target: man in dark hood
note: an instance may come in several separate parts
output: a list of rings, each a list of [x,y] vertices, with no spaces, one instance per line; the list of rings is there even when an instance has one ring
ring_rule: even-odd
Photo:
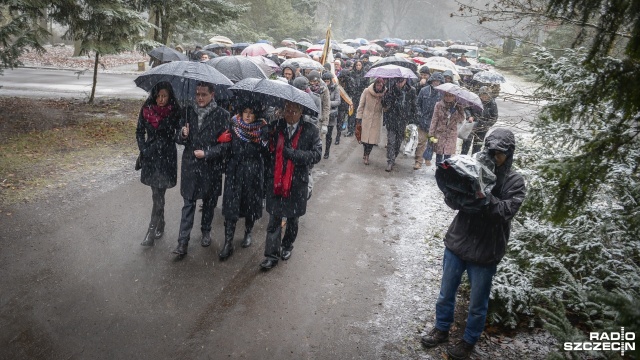
[[[469,311],[464,335],[457,343],[447,349],[450,359],[468,359],[484,328],[493,276],[495,275],[497,267],[505,253],[511,229],[511,221],[518,211],[525,198],[526,190],[524,178],[519,174],[511,169],[516,145],[514,133],[504,128],[496,128],[485,140],[485,151],[495,161],[497,179],[494,187],[486,196],[486,204],[479,212],[471,213],[460,210],[460,206],[445,197],[446,204],[455,210],[459,210],[448,230],[444,240],[446,247],[443,260],[443,272],[440,292],[436,305],[436,322],[434,328],[426,335],[422,337],[422,342],[425,347],[433,347],[448,340],[449,330],[454,320],[455,297],[464,271],[467,271],[471,289]]]

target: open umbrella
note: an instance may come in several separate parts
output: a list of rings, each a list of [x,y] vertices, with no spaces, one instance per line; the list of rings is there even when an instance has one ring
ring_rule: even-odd
[[[396,48],[400,46],[401,45],[394,43],[387,43],[384,45],[385,47]]]
[[[280,68],[280,66],[272,60],[263,56],[247,56],[248,59],[261,66],[262,69],[269,77],[274,71],[275,70]],[[269,71],[270,70],[265,71],[265,67],[272,69]]]
[[[258,64],[256,64],[247,57],[241,55],[239,56],[231,56],[219,57],[205,62],[219,71],[234,83],[246,78],[252,78],[265,79],[268,77]]]
[[[284,61],[280,66],[282,68],[291,67],[293,62],[297,63],[299,68],[304,70],[308,69],[313,70],[323,71],[324,69],[323,65],[316,61],[312,59],[306,58],[297,58],[293,59],[289,59]]]
[[[272,53],[274,53],[278,55],[279,56],[291,58],[309,58],[309,56],[303,52],[292,48],[286,47],[281,47],[273,50]]]
[[[315,116],[319,111],[310,95],[284,82],[276,80],[248,78],[240,81],[229,89],[240,97],[250,98],[253,100],[262,101],[269,105],[273,105],[283,107],[283,101],[290,101],[302,105],[304,109],[303,113]]]
[[[298,43],[294,40],[289,38],[281,41],[281,45],[286,46],[294,46]]]
[[[148,51],[148,55],[162,62],[177,61],[187,61],[188,57],[180,52],[174,49],[165,46],[161,46]]]
[[[302,47],[307,48],[312,46],[313,44],[309,43],[311,42],[302,41],[300,42],[298,42],[297,45],[298,47]]]
[[[426,54],[427,52],[427,51],[421,48],[417,47],[413,47],[410,49],[414,52],[421,54]]]
[[[506,82],[506,78],[502,75],[501,74],[494,71],[481,71],[477,73],[473,76],[473,80],[483,83],[494,84],[504,83]]]
[[[230,46],[234,44],[228,37],[222,36],[215,36],[209,39],[210,44],[211,43],[217,43],[221,44],[225,46]]]
[[[351,46],[346,45],[342,47],[342,52],[346,54],[353,54],[357,51],[356,50],[355,48]]]
[[[396,38],[385,38],[384,40],[388,42],[386,43],[394,43],[400,46],[404,46],[405,44],[405,43],[402,39]]]
[[[222,44],[216,43],[211,43],[213,44],[209,44],[204,47],[203,50],[207,50],[210,51],[222,48],[226,48],[226,46]]]
[[[415,58],[410,59],[416,63],[416,64],[421,65],[425,64],[428,58],[424,57],[413,57]]]
[[[377,67],[372,67],[365,75],[365,77],[382,78],[409,78],[418,79],[414,72],[407,68],[396,65],[384,65]]]
[[[473,75],[473,73],[471,70],[466,67],[456,65],[456,69],[458,70],[459,75],[463,76],[468,75]]]
[[[275,49],[274,47],[266,43],[257,43],[247,46],[241,53],[241,55],[252,56],[259,56],[272,53]]]
[[[324,47],[323,45],[315,44],[317,45],[312,45],[308,47],[305,51],[308,53],[315,51],[323,51]]]
[[[216,98],[221,99],[229,97],[228,88],[234,84],[224,75],[214,68],[201,62],[181,61],[176,61],[163,64],[149,70],[136,78],[134,81],[137,86],[149,92],[157,83],[165,81],[172,85],[176,97],[183,105],[189,101],[195,99],[195,91],[197,82],[204,82],[214,84],[216,93],[215,94]]]
[[[230,47],[233,49],[236,50],[244,49],[250,45],[249,43],[236,43]]]
[[[382,47],[376,44],[368,44],[370,45],[366,45],[358,47],[357,50],[364,51],[373,51],[380,52],[384,50]]]
[[[482,111],[483,107],[482,103],[479,97],[474,93],[466,89],[454,84],[450,83],[446,83],[438,86],[435,89],[439,91],[444,93],[444,92],[452,94],[456,96],[456,101],[464,107],[472,107]]]
[[[199,50],[194,53],[195,56],[198,60],[204,54],[208,55],[209,57],[209,59],[216,58],[220,55],[208,50]]]
[[[349,44],[357,42],[353,39],[345,39],[347,40],[343,40],[342,43],[345,44]]]
[[[357,43],[361,45],[368,45],[369,43],[369,41],[363,38],[356,38],[352,40],[354,41],[353,42]]]
[[[409,60],[402,57],[396,56],[390,56],[382,59],[376,62],[372,67],[373,68],[386,65],[391,65],[389,64],[401,66],[409,69],[413,71],[417,71],[417,65]]]

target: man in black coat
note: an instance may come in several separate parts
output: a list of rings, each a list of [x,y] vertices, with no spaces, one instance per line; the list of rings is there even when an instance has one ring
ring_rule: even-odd
[[[414,122],[416,115],[416,96],[415,89],[409,85],[406,78],[397,78],[390,86],[390,88],[383,97],[382,102],[384,119],[387,130],[387,167],[385,171],[390,172],[394,166],[396,158],[399,153],[402,142],[405,136],[405,129],[409,122]]]
[[[229,113],[218,106],[214,99],[214,88],[212,84],[204,83],[198,83],[196,89],[196,102],[188,107],[184,116],[181,120],[181,130],[177,137],[177,143],[185,146],[182,157],[181,176],[181,194],[184,200],[177,248],[172,252],[181,256],[186,255],[196,209],[196,200],[201,198],[203,202],[201,226],[202,234],[201,245],[207,248],[211,243],[210,231],[215,208],[222,189],[223,159],[229,148],[230,134],[226,132],[229,122]]]
[[[469,311],[464,335],[456,344],[448,348],[449,359],[468,359],[484,328],[493,276],[495,275],[497,267],[505,253],[511,229],[511,221],[518,211],[525,198],[526,190],[524,178],[512,169],[513,156],[516,145],[514,135],[509,129],[497,128],[485,139],[485,149],[495,162],[496,183],[490,193],[486,195],[486,205],[478,212],[466,212],[450,199],[445,198],[446,204],[455,210],[459,210],[448,230],[444,240],[446,246],[443,261],[443,272],[440,292],[436,305],[436,325],[422,340],[423,346],[433,347],[448,340],[449,330],[454,318],[455,298],[464,271],[467,271],[471,289]]]
[[[271,152],[270,167],[268,165],[266,197],[266,209],[270,216],[266,238],[265,253],[265,259],[260,265],[263,269],[267,270],[277,265],[279,259],[288,260],[291,256],[294,242],[297,238],[299,217],[305,214],[308,195],[309,167],[319,162],[322,154],[322,143],[318,128],[309,122],[301,121],[302,113],[302,106],[288,101],[283,110],[284,119],[276,120],[269,125],[272,131],[267,134]],[[282,218],[287,218],[285,236],[281,239]]]

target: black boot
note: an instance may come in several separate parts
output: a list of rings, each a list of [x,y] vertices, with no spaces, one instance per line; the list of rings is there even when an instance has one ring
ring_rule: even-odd
[[[156,235],[156,219],[152,219],[151,223],[149,225],[148,230],[142,243],[140,244],[143,246],[153,246],[156,238],[155,233]]]
[[[163,236],[165,225],[164,214],[164,210],[160,210],[158,215],[158,219],[156,228],[155,233],[155,238],[158,239]]]
[[[324,155],[324,159],[328,159],[329,157],[330,150],[331,144],[331,140],[330,137],[326,143],[326,146]]]
[[[233,241],[235,230],[236,222],[227,220],[225,223],[225,242],[222,249],[219,254],[219,257],[222,261],[232,255],[233,251]]]
[[[251,231],[252,233],[253,221],[252,222],[246,221],[245,224],[245,233],[244,238],[241,244],[241,248],[246,248],[250,246],[252,242]]]

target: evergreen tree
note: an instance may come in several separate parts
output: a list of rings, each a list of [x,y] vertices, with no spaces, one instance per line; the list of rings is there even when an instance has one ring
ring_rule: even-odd
[[[35,0],[20,0],[10,1],[2,0],[0,3],[0,76],[4,68],[12,68],[21,65],[19,58],[23,53],[29,49],[43,53],[44,49],[41,44],[44,38],[50,34],[38,24],[39,20],[45,17],[50,2]]]

